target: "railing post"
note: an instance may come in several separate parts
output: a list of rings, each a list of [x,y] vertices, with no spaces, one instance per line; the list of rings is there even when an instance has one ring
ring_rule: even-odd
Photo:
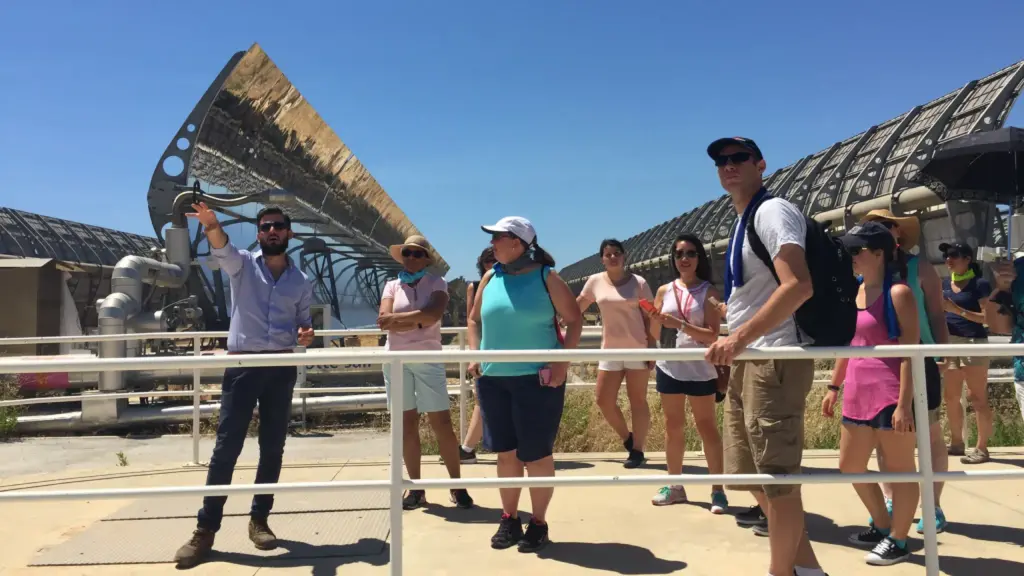
[[[459,430],[459,435],[458,439],[460,444],[465,441],[468,423],[467,408],[467,396],[469,392],[469,387],[467,384],[467,363],[460,362],[459,367],[460,397],[459,401],[460,407]],[[466,332],[465,329],[458,331],[458,341],[460,350],[465,350],[466,342]]]
[[[199,368],[193,369],[193,411],[192,434],[192,460],[191,465],[196,466],[200,465],[199,456],[199,449],[201,418],[200,409],[201,391],[201,372]],[[198,358],[201,354],[201,337],[193,337],[194,355]]]
[[[403,534],[402,530],[403,514],[402,502],[403,488],[403,418],[404,414],[403,399],[403,363],[396,360],[388,364],[390,387],[390,410],[391,436],[390,459],[390,523],[391,535],[390,558],[390,576],[402,576],[402,554]]]
[[[963,416],[962,423],[962,438],[965,446],[965,448],[969,441],[969,432],[970,428],[968,418],[968,409],[969,403],[967,393],[967,388],[964,382],[962,384],[960,402]]]
[[[914,388],[914,417],[921,487],[922,521],[924,526],[925,556],[926,576],[939,576],[939,561],[937,545],[934,472],[932,461],[926,380],[925,353],[918,350],[911,359]]]

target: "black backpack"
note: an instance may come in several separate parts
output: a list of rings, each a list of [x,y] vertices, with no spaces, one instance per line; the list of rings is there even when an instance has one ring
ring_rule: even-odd
[[[812,346],[848,346],[856,331],[857,313],[856,298],[859,288],[852,266],[852,258],[839,241],[831,236],[824,225],[805,215],[806,226],[805,255],[813,286],[813,296],[795,312],[795,321],[799,328],[814,340]],[[752,250],[769,269],[777,283],[778,278],[772,259],[754,227],[755,215],[761,204],[771,196],[766,195],[754,206],[747,223],[747,236]]]

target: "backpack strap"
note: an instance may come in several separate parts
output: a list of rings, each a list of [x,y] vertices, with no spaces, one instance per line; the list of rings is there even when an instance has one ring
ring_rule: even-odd
[[[750,243],[751,249],[755,254],[771,272],[777,283],[781,284],[772,260],[765,246],[756,231],[755,223],[757,211],[763,202],[772,197],[768,195],[754,207],[747,223],[747,239]]]
[[[751,249],[770,271],[777,284],[781,286],[781,283],[770,255],[756,231],[755,223],[757,211],[763,203],[773,197],[767,194],[758,204],[754,206],[747,224],[747,239],[750,243]],[[796,322],[794,317],[794,327],[796,331],[797,342],[801,344],[802,340],[799,326]]]

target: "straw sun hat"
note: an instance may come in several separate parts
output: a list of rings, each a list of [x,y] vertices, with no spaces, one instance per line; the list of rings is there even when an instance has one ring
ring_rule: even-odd
[[[390,246],[389,251],[392,258],[399,263],[403,263],[403,259],[401,253],[404,248],[417,248],[423,250],[426,254],[426,258],[429,262],[433,261],[431,254],[431,247],[428,241],[422,235],[414,235],[409,237],[401,244]]]
[[[861,223],[869,221],[887,220],[895,223],[900,228],[900,248],[906,251],[908,251],[917,246],[920,240],[921,227],[919,219],[913,216],[907,217],[899,217],[889,210],[885,209],[880,209],[871,211],[861,219]]]

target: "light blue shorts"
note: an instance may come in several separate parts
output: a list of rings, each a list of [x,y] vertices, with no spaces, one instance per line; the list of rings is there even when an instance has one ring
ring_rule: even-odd
[[[431,364],[418,363],[403,365],[403,411],[415,409],[420,413],[448,411],[450,407],[444,364]],[[388,398],[388,409],[391,409],[391,394],[390,369],[389,364],[383,364],[383,372]]]

